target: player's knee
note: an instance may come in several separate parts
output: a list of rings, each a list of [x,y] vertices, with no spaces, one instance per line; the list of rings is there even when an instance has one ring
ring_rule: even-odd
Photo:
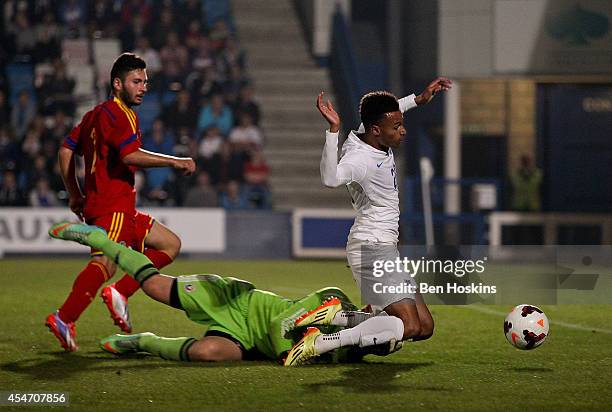
[[[160,276],[155,275],[150,277],[143,283],[141,285],[142,290],[150,297],[160,302],[167,303],[166,301],[169,301],[169,291],[168,287]]]
[[[406,322],[404,319],[404,327],[403,340],[413,339],[417,338],[422,334],[420,322]]]
[[[420,333],[419,340],[424,340],[428,339],[432,337],[434,332],[434,323],[432,319],[431,321],[427,321],[425,322],[421,321],[421,329]]]
[[[213,340],[201,341],[191,347],[188,354],[191,361],[211,362],[235,360],[238,360],[233,353],[229,353],[227,346],[220,342]]]

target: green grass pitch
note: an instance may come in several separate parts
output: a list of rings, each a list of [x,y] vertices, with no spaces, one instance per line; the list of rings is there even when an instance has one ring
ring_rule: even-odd
[[[1,300],[0,333],[0,391],[66,391],[70,393],[70,405],[73,410],[140,410],[146,407],[158,410],[411,410],[415,409],[462,410],[610,410],[612,403],[612,306],[564,305],[543,307],[552,323],[550,336],[540,349],[525,352],[514,349],[506,342],[502,331],[503,315],[511,307],[485,306],[485,312],[458,306],[431,306],[437,328],[429,341],[406,344],[400,352],[384,358],[368,357],[364,363],[343,365],[316,365],[300,368],[283,368],[271,362],[196,364],[173,362],[145,356],[119,358],[101,352],[96,345],[99,338],[118,332],[98,296],[77,324],[78,353],[64,353],[55,338],[44,326],[44,318],[63,301],[85,260],[41,259],[0,259]],[[180,260],[165,270],[170,274],[215,273],[240,277],[254,282],[259,288],[270,290],[294,299],[325,285],[341,286],[356,300],[359,295],[348,270],[342,262],[280,261],[247,261],[241,262]],[[200,336],[203,331],[179,312],[151,300],[139,291],[130,302],[135,331],[151,331],[164,336]]]

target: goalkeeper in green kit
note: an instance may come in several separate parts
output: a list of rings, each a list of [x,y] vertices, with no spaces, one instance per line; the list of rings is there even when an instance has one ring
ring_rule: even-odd
[[[236,278],[213,275],[190,275],[173,277],[161,274],[146,256],[109,239],[103,229],[81,223],[62,222],[52,226],[49,231],[50,237],[74,241],[100,250],[140,283],[144,292],[154,300],[184,311],[190,320],[208,327],[205,335],[198,339],[189,337],[171,338],[160,337],[148,332],[130,335],[113,335],[101,340],[100,344],[103,350],[118,355],[137,352],[145,352],[171,360],[194,361],[223,361],[271,359],[283,362],[289,367],[313,361],[315,357],[327,353],[335,353],[338,361],[359,359],[369,353],[384,355],[397,350],[401,341],[381,317],[357,310],[342,290],[332,287],[323,288],[295,302],[270,292],[256,289],[251,283]],[[308,327],[314,325],[332,329],[330,334],[323,334],[318,328]],[[346,328],[337,333],[338,327]]]

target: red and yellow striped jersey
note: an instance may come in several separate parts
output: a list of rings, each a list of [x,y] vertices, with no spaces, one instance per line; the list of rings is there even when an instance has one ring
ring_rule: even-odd
[[[84,212],[85,218],[89,219],[115,212],[125,212],[132,213],[135,209],[134,173],[136,169],[126,166],[122,160],[128,154],[138,150],[142,144],[142,138],[137,114],[117,97],[112,97],[85,114],[80,124],[75,127],[65,139],[63,146],[68,148],[83,156],[85,161],[85,203]]]

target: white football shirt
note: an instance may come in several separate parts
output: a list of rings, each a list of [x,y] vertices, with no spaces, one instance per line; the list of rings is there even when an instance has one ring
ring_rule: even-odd
[[[349,235],[349,240],[353,239],[376,242],[397,243],[399,234],[399,201],[396,172],[396,167],[392,150],[382,151],[377,149],[362,141],[352,130],[343,145],[339,163],[337,154],[338,144],[338,133],[332,133],[326,130],[326,138],[320,165],[321,178],[324,185],[330,187],[338,187],[345,184],[352,198],[352,204],[357,213],[356,218]],[[414,94],[398,100],[401,113],[416,107]],[[358,132],[364,132],[363,124],[359,126]]]

